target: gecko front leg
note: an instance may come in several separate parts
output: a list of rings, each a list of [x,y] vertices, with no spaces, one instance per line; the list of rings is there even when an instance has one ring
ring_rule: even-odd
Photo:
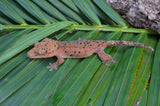
[[[46,67],[50,69],[48,70],[51,71],[54,69],[57,70],[57,67],[63,63],[64,62],[64,58],[62,58],[59,56],[57,56],[57,61],[56,62],[52,64],[53,63],[49,63],[50,66]]]
[[[117,62],[113,60],[111,56],[107,54],[102,50],[98,51],[97,53],[99,57],[102,61],[104,63],[106,63],[106,67],[109,63],[110,62],[116,63]]]

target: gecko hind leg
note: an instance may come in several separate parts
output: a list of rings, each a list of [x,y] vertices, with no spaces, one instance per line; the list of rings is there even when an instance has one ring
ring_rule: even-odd
[[[58,56],[57,57],[57,61],[56,62],[52,64],[53,63],[49,63],[50,66],[47,66],[48,69],[49,67],[49,71],[52,71],[53,69],[56,70],[58,69],[56,68],[64,62],[64,58],[62,58]]]
[[[105,62],[107,67],[110,62],[116,63],[117,62],[113,60],[111,56],[107,54],[103,51],[101,50],[102,51],[98,51],[97,53],[99,57],[102,61],[104,64]]]

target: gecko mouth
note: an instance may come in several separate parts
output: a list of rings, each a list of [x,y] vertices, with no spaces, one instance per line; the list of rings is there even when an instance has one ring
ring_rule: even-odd
[[[32,49],[27,53],[27,57],[32,58],[43,58],[52,57],[50,55],[46,56],[45,54],[41,54],[40,52],[36,52],[38,51],[34,48]]]
[[[34,58],[43,58],[45,56],[42,54],[38,54],[34,52],[31,53],[30,50],[27,55],[27,57]]]
[[[27,53],[27,57],[34,58],[35,58],[36,54],[33,50],[31,50]]]

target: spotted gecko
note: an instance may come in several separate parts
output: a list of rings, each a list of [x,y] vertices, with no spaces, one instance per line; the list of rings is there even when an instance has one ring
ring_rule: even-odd
[[[49,68],[49,71],[52,71],[53,69],[57,70],[57,67],[63,63],[64,62],[64,58],[84,58],[90,56],[94,53],[98,54],[98,55],[102,62],[108,65],[110,61],[111,62],[115,63],[116,61],[113,60],[112,57],[104,52],[104,49],[109,46],[133,46],[146,48],[151,50],[153,51],[155,50],[151,47],[144,44],[140,43],[125,41],[113,41],[95,40],[83,40],[67,41],[57,41],[47,38],[46,38],[40,42],[36,42],[33,49],[31,49],[28,53],[28,57],[33,58],[47,58],[55,56],[57,57],[57,61],[54,63],[53,64],[49,63],[51,65],[46,68]]]

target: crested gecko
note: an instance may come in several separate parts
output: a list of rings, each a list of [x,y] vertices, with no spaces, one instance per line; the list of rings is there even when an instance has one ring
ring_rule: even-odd
[[[47,58],[55,56],[57,57],[57,61],[54,63],[53,64],[49,63],[51,65],[46,68],[49,68],[49,71],[52,71],[53,69],[57,70],[57,67],[63,63],[64,62],[64,58],[84,58],[89,56],[93,54],[94,53],[98,54],[98,55],[102,62],[108,65],[110,61],[111,62],[115,63],[116,61],[113,60],[112,57],[104,52],[104,49],[109,46],[133,46],[146,48],[151,50],[153,51],[155,50],[151,47],[144,44],[140,43],[125,41],[117,41],[111,40],[113,41],[95,40],[83,40],[67,41],[57,41],[47,38],[46,38],[40,42],[36,42],[33,49],[30,50],[27,55],[31,58]]]

